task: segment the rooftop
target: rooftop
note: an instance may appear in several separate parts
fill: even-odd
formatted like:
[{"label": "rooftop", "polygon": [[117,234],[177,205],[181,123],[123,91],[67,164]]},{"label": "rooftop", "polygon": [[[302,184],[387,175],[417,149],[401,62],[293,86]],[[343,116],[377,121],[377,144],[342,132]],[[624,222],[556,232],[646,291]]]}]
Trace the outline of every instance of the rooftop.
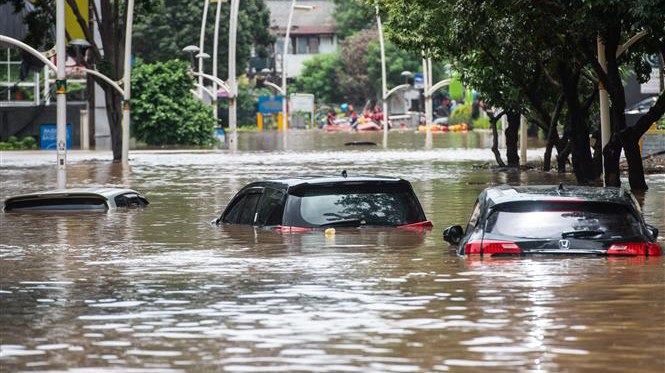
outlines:
[{"label": "rooftop", "polygon": [[629,193],[626,189],[609,187],[607,188],[580,186],[557,185],[541,186],[516,186],[503,185],[495,187],[486,188],[486,197],[492,204],[496,204],[519,201],[537,201],[541,200],[556,201],[584,201],[625,203],[629,197]]},{"label": "rooftop", "polygon": [[[311,6],[315,8],[309,11],[295,10],[293,16],[291,34],[333,34],[335,31],[335,21],[333,16],[333,12],[335,5],[333,1],[319,0],[299,0],[296,5]],[[266,0],[265,2],[271,13],[270,20],[270,26],[273,33],[280,34],[284,34],[285,32],[291,5],[291,0]]]}]

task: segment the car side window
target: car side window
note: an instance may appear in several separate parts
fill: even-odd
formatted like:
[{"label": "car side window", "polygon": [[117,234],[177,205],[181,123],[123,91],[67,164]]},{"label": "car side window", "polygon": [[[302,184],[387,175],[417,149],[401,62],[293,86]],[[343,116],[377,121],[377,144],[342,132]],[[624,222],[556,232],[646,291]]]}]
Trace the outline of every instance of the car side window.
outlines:
[{"label": "car side window", "polygon": [[282,222],[282,217],[284,209],[283,199],[284,195],[283,191],[269,188],[266,188],[263,194],[263,197],[259,204],[257,219],[256,224],[260,226],[265,226],[280,225]]},{"label": "car side window", "polygon": [[246,195],[243,207],[242,207],[238,221],[238,224],[245,224],[250,225],[254,224],[255,219],[256,215],[256,209],[262,193],[252,193]]},{"label": "car side window", "polygon": [[477,200],[474,206],[473,211],[470,218],[465,231],[467,233],[474,229],[478,221],[480,214],[480,205]]},{"label": "car side window", "polygon": [[124,193],[114,198],[115,203],[116,207],[137,207],[144,206],[148,204],[147,200],[135,193]]},{"label": "car side window", "polygon": [[225,213],[222,219],[223,223],[228,223],[235,224],[239,223],[239,220],[247,195],[244,195],[231,202],[234,203],[233,204],[226,214]]}]

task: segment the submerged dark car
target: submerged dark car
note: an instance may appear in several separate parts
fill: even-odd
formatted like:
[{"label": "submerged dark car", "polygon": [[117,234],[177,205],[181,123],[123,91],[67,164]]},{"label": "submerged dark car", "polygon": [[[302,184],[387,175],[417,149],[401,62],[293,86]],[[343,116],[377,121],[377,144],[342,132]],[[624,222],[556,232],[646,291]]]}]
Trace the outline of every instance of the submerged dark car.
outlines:
[{"label": "submerged dark car", "polygon": [[566,186],[527,186],[521,187],[503,186],[486,188],[479,196],[465,230],[459,225],[447,228],[444,232],[444,240],[458,246],[457,250],[459,255],[515,255],[554,254],[573,255],[577,254],[598,255],[662,255],[662,250],[657,242],[658,232],[656,228],[645,223],[639,206],[630,191],[619,188],[605,188]]},{"label": "submerged dark car", "polygon": [[275,179],[251,183],[240,190],[215,222],[217,224],[240,224],[264,227],[285,231],[304,230],[333,227],[382,227],[427,228],[433,225],[427,220],[420,204],[409,182],[403,179],[377,176],[304,176],[291,178]]}]

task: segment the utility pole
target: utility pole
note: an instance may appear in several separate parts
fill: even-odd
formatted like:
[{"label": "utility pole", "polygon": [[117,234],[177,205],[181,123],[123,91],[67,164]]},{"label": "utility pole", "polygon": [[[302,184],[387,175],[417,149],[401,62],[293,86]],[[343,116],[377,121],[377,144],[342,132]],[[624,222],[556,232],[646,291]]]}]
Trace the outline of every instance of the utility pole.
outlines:
[{"label": "utility pole", "polygon": [[67,184],[66,175],[67,150],[66,127],[66,97],[67,87],[65,71],[65,7],[64,0],[56,0],[56,59],[57,63],[56,82],[57,110],[57,189],[65,189]]}]

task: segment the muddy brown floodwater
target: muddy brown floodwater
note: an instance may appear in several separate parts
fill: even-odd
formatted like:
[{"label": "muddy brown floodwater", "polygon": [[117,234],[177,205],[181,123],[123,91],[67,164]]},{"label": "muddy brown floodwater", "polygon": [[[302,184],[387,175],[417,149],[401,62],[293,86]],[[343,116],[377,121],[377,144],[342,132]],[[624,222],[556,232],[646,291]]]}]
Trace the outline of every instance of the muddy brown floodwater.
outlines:
[{"label": "muddy brown floodwater", "polygon": [[[663,372],[665,368],[665,264],[662,258],[546,258],[474,259],[458,257],[440,236],[446,225],[465,223],[478,193],[489,185],[574,183],[573,177],[538,173],[508,173],[472,168],[474,164],[491,161],[487,136],[476,134],[435,135],[432,149],[426,151],[422,134],[405,133],[391,134],[388,151],[378,147],[343,147],[347,140],[372,140],[381,144],[380,134],[327,134],[305,131],[289,133],[289,151],[283,151],[278,136],[241,134],[239,153],[132,151],[130,173],[109,162],[109,153],[71,153],[68,186],[128,186],[143,192],[152,203],[148,208],[106,213],[44,214],[0,213],[0,371],[120,371],[143,372],[208,371],[271,372],[284,371],[339,372],[502,371]],[[256,179],[308,173],[337,173],[346,168],[349,174],[384,174],[410,179],[434,230],[427,232],[344,228],[328,238],[318,231],[290,235],[244,227],[209,225],[239,188]],[[52,188],[55,184],[54,153],[2,152],[0,197]],[[665,175],[649,175],[650,190],[642,198],[647,221],[665,233]],[[533,150],[530,156],[539,157],[543,150]]]}]

